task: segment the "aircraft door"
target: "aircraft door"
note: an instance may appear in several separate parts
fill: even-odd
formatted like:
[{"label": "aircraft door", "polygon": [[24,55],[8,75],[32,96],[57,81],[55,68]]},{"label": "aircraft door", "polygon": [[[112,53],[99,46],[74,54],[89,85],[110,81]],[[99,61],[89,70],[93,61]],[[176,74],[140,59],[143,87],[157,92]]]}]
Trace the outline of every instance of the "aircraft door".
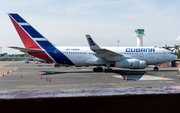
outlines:
[{"label": "aircraft door", "polygon": [[167,57],[167,53],[165,51],[161,51],[163,52],[163,57]]},{"label": "aircraft door", "polygon": [[163,50],[162,52],[163,54],[163,60],[166,60],[164,61],[168,60],[168,56],[169,57],[166,51]]},{"label": "aircraft door", "polygon": [[138,55],[138,56],[140,60],[145,60],[145,54],[147,54],[143,52],[139,52]]}]

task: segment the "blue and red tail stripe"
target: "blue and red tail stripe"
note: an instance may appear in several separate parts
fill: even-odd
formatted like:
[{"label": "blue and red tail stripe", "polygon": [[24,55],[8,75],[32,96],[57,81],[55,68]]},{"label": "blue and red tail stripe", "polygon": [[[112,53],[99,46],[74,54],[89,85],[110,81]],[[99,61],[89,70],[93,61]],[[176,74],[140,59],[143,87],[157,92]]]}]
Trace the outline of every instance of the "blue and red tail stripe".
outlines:
[{"label": "blue and red tail stripe", "polygon": [[90,38],[88,38],[88,39],[90,46],[95,46],[95,45],[92,39]]},{"label": "blue and red tail stripe", "polygon": [[25,47],[28,48],[36,49],[40,50],[44,50],[47,52],[40,52],[37,54],[38,53],[29,52],[29,54],[34,56],[48,61],[52,61],[58,63],[60,63],[65,64],[63,63],[74,65],[72,61],[69,59],[61,52],[51,43],[43,36],[28,23],[21,17],[17,14],[13,13],[10,13],[9,16],[15,27]]}]

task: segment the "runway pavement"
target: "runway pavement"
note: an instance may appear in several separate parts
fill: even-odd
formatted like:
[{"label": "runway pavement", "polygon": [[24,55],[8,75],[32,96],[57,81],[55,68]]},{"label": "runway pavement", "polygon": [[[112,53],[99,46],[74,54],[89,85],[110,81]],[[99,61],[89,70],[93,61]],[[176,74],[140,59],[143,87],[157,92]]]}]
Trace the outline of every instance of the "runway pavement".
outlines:
[{"label": "runway pavement", "polygon": [[[156,72],[153,71],[152,68],[147,68],[144,70],[134,70],[114,68],[114,72],[109,73],[99,72],[93,72],[92,67],[66,67],[56,68],[51,64],[35,64],[33,61],[28,64],[26,64],[22,61],[4,61],[0,62],[0,73],[4,72],[5,76],[0,76],[0,91],[8,90],[38,90],[61,89],[86,89],[109,88],[120,88],[143,87],[160,87],[167,86],[165,87],[176,86],[180,86],[180,75],[178,72],[178,68],[160,68],[160,71]],[[7,73],[8,69],[10,73],[8,75]],[[49,82],[49,77],[51,78],[51,82]],[[42,79],[40,79],[40,75],[42,75]],[[164,73],[164,79],[162,76]],[[20,78],[20,75],[22,75],[22,78]],[[127,81],[125,81],[125,80],[127,76]],[[12,70],[13,68],[13,72],[11,72]],[[147,71],[147,73],[144,72]]]},{"label": "runway pavement", "polygon": [[[172,112],[177,112],[179,108],[180,92],[180,75],[178,72],[178,68],[160,68],[160,71],[154,72],[152,68],[147,68],[144,70],[134,70],[115,68],[113,72],[109,73],[99,72],[93,72],[93,67],[66,67],[56,68],[51,64],[35,64],[33,61],[26,65],[23,61],[19,62],[8,61],[6,62],[0,62],[0,72],[5,74],[4,76],[0,76],[0,106],[8,112],[34,112],[34,110],[41,112],[53,112],[58,110],[64,113],[70,113],[75,112],[82,113],[86,112],[87,113],[97,112],[97,111],[105,113],[114,112],[133,112],[135,111],[140,113],[148,112],[146,113],[159,112],[167,113]],[[51,78],[51,82],[49,82],[49,77]],[[32,109],[28,109],[30,105]],[[39,78],[42,74],[42,79]],[[9,74],[6,72],[9,71]],[[19,76],[22,75],[22,78]],[[164,74],[164,78],[162,77]]]}]

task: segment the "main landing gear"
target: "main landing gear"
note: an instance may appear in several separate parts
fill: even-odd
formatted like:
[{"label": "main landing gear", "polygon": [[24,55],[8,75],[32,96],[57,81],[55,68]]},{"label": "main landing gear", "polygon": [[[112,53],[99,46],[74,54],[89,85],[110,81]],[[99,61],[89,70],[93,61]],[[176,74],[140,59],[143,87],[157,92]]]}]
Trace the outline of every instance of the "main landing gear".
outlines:
[{"label": "main landing gear", "polygon": [[108,68],[104,70],[106,74],[108,72],[112,72],[114,71],[110,68]]},{"label": "main landing gear", "polygon": [[[95,72],[102,72],[103,70],[103,68],[101,67],[96,67],[92,70]],[[104,72],[110,72],[114,71],[110,68],[106,68],[105,70],[104,68]]]},{"label": "main landing gear", "polygon": [[101,67],[97,67],[93,68],[93,71],[96,72],[102,72],[103,70],[103,68]]},{"label": "main landing gear", "polygon": [[54,67],[59,67],[61,65],[56,63],[55,62]]}]

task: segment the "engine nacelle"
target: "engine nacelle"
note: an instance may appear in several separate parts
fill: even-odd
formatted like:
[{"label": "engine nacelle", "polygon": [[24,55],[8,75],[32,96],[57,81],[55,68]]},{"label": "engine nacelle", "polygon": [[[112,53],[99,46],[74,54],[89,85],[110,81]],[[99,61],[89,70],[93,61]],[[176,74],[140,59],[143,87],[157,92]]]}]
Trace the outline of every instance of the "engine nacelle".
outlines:
[{"label": "engine nacelle", "polygon": [[146,62],[142,60],[140,60],[139,63],[139,69],[143,69],[146,68]]},{"label": "engine nacelle", "polygon": [[141,60],[135,59],[125,59],[127,60],[117,61],[119,62],[114,62],[114,67],[126,68],[135,69],[144,69],[146,66],[146,62]]}]

